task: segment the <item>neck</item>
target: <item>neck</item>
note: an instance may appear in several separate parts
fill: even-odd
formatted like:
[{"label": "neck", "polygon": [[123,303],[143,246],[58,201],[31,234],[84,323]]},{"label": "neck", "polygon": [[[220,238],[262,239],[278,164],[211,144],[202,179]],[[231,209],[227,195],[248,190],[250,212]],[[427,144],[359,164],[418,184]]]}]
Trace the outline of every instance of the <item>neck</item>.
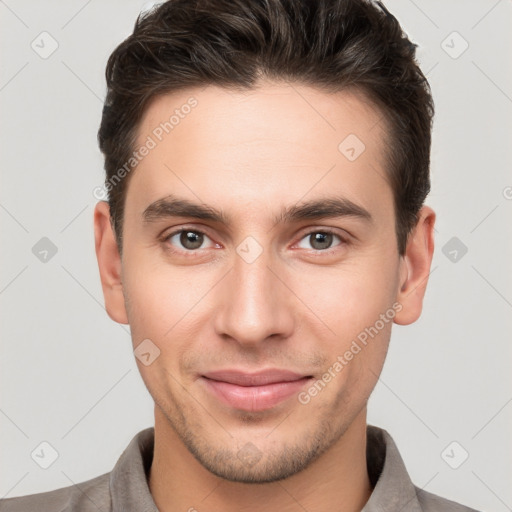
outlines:
[{"label": "neck", "polygon": [[366,409],[362,410],[344,434],[331,448],[304,470],[288,478],[273,483],[250,484],[227,481],[211,473],[198,462],[179,439],[160,409],[155,406],[155,433],[154,454],[149,479],[149,486],[156,505],[161,512],[205,511],[212,512],[233,512],[237,511],[252,512],[264,510],[279,510],[283,512],[318,512],[328,510],[336,510],[340,512],[351,512],[360,511],[368,500],[372,491],[367,471],[366,456]]}]

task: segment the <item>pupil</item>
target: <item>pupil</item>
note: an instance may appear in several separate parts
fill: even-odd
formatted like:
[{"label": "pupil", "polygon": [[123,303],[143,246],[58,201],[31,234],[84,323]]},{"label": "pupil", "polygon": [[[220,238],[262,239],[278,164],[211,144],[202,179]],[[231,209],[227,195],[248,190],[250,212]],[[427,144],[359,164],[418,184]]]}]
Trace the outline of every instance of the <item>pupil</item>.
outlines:
[{"label": "pupil", "polygon": [[311,235],[311,242],[313,248],[322,250],[327,248],[331,245],[332,241],[332,234],[328,233],[316,233]]},{"label": "pupil", "polygon": [[199,248],[202,244],[203,240],[202,239],[202,234],[188,231],[181,232],[180,241],[186,249],[194,249]]}]

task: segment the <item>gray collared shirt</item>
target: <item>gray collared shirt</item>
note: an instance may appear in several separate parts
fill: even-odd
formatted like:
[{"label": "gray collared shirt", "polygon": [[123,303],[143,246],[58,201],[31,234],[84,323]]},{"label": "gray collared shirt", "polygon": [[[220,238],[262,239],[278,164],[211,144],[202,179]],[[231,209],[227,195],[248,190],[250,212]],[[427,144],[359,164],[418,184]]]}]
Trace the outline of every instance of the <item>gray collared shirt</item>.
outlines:
[{"label": "gray collared shirt", "polygon": [[[154,427],[140,431],[130,442],[111,472],[75,485],[47,492],[0,500],[0,512],[158,512],[149,489],[147,478],[153,457]],[[475,510],[419,489],[412,482],[408,474],[403,461],[391,436],[385,430],[369,425],[367,429],[367,467],[373,491],[362,512],[476,512]]]}]

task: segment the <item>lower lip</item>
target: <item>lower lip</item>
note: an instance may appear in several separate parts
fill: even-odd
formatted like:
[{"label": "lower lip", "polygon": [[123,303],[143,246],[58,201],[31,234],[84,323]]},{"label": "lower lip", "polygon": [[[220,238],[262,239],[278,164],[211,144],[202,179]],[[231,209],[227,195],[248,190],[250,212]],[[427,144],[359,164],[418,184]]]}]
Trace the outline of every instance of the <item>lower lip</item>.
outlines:
[{"label": "lower lip", "polygon": [[254,412],[267,410],[277,405],[288,398],[299,392],[312,377],[306,377],[295,381],[274,383],[258,386],[242,386],[222,381],[218,381],[202,377],[207,387],[220,401],[233,408]]}]

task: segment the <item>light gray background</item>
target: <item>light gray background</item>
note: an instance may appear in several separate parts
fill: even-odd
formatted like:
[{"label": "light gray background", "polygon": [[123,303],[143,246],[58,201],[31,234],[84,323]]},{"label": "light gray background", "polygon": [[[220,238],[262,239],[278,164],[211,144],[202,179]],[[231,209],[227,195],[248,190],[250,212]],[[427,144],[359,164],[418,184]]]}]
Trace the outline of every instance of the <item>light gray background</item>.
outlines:
[{"label": "light gray background", "polygon": [[[0,30],[2,61],[0,72],[1,130],[1,166],[0,219],[2,231],[2,263],[0,267],[0,302],[2,322],[0,369],[0,498],[50,490],[80,482],[109,471],[134,434],[153,423],[152,402],[134,363],[128,327],[113,323],[105,312],[94,250],[92,217],[95,201],[92,191],[103,182],[102,160],[96,141],[105,89],[103,74],[107,58],[116,45],[128,35],[144,2],[112,0],[28,1],[0,0]],[[511,347],[512,309],[511,176],[512,74],[510,63],[512,4],[510,0],[446,1],[390,0],[385,3],[419,47],[419,58],[432,86],[437,109],[432,156],[433,191],[427,201],[438,213],[435,255],[422,318],[413,326],[394,328],[388,360],[369,406],[369,422],[385,428],[393,435],[416,485],[482,510],[512,511],[512,408]],[[45,440],[58,451],[58,459],[46,470],[36,465],[30,453]],[[42,59],[30,46],[33,40],[41,47],[42,31],[47,31],[60,46],[49,58]],[[49,237],[59,251],[44,263],[31,250],[42,237]],[[469,249],[453,263],[441,250],[455,236]],[[470,456],[457,470],[450,467],[441,453],[453,440],[460,444],[448,452],[451,464],[459,462],[465,449]],[[470,47],[456,59],[465,42],[452,32],[457,31]],[[44,39],[46,51],[52,41]]]}]

